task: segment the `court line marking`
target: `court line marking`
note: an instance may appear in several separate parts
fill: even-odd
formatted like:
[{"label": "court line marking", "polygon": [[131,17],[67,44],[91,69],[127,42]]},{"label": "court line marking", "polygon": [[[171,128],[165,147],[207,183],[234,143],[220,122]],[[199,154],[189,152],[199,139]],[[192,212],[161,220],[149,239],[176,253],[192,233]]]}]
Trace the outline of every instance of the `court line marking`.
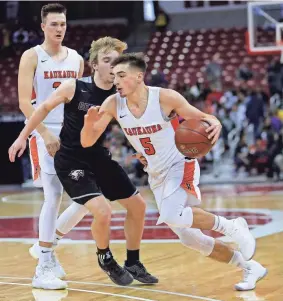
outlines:
[{"label": "court line marking", "polygon": [[[87,293],[98,294],[102,295],[113,296],[121,298],[134,300],[147,301],[157,301],[157,300],[141,298],[141,297],[130,296],[126,295],[111,293],[97,291],[93,290],[89,290],[79,289],[68,288],[67,290],[72,291],[85,292]],[[22,286],[26,286],[31,287],[31,284],[16,283],[10,282],[0,282],[0,285],[11,285]]]},{"label": "court line marking", "polygon": [[[122,287],[126,288],[139,291],[146,291],[150,292],[159,293],[178,296],[191,298],[206,301],[223,301],[221,300],[215,299],[187,294],[179,293],[168,291],[153,289],[144,288],[131,286],[124,286]],[[65,281],[68,283],[72,283],[88,285],[94,285],[98,286],[107,287],[121,288],[120,286],[112,284],[107,284],[95,282],[90,282],[70,281]],[[0,276],[0,279],[7,279],[26,280],[30,280],[33,278],[17,277]],[[27,285],[32,286],[29,284],[20,284],[23,285]],[[78,290],[76,289],[69,289],[68,287],[68,290]],[[146,299],[139,299],[142,300],[148,300]],[[2,283],[1,281],[0,284]],[[150,300],[153,301],[155,300]]]},{"label": "court line marking", "polygon": [[[15,242],[27,244],[33,244],[37,242],[39,238],[0,238],[0,242]],[[79,240],[65,239],[60,240],[60,241],[59,245],[84,244],[95,244],[97,243],[93,240]],[[145,239],[140,242],[143,243],[151,244],[158,243],[180,243],[180,239],[151,239],[149,240]],[[125,244],[127,240],[110,240],[111,245],[112,244]]]}]

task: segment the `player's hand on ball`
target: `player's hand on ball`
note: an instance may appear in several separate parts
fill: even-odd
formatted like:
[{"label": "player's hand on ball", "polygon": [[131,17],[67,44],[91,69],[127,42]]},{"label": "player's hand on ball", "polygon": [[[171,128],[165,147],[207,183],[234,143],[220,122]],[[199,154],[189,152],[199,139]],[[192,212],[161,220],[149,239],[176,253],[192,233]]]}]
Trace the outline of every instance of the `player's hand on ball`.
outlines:
[{"label": "player's hand on ball", "polygon": [[147,167],[148,163],[145,157],[140,153],[136,153],[131,156],[135,159],[138,159],[141,163],[142,164],[146,167]]},{"label": "player's hand on ball", "polygon": [[60,146],[60,142],[59,138],[52,133],[48,131],[47,131],[42,134],[41,135],[44,141],[44,143],[48,152],[48,154],[52,157],[54,157],[57,151],[59,150]]},{"label": "player's hand on ball", "polygon": [[209,133],[208,138],[209,139],[211,140],[211,144],[215,144],[217,141],[221,133],[222,127],[222,126],[218,119],[217,119],[213,117],[207,117],[202,119],[204,121],[205,121],[211,125],[206,129],[207,134],[208,133]]},{"label": "player's hand on ball", "polygon": [[20,157],[22,155],[26,148],[26,140],[21,138],[22,137],[18,137],[9,149],[8,151],[9,157],[10,162],[15,162],[15,158],[18,152],[18,157]]}]

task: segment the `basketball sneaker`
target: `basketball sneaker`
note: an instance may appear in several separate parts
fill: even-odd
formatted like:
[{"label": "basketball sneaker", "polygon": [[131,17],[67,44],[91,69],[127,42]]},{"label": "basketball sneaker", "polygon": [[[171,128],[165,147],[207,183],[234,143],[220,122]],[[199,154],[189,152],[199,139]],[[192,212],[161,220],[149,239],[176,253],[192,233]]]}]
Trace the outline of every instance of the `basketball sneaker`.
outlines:
[{"label": "basketball sneaker", "polygon": [[55,275],[57,278],[62,279],[66,277],[66,273],[60,263],[57,257],[56,256],[55,251],[53,250],[51,255],[51,259],[53,264],[53,271]]},{"label": "basketball sneaker", "polygon": [[267,269],[257,262],[253,260],[251,260],[246,263],[247,265],[243,272],[244,273],[243,278],[243,280],[239,283],[235,285],[235,289],[239,291],[245,291],[252,290],[256,287],[256,283],[267,275]]},{"label": "basketball sneaker", "polygon": [[[51,257],[53,265],[53,271],[56,277],[61,279],[67,276],[63,268],[60,263],[55,254],[55,252],[53,249]],[[40,251],[40,247],[38,243],[38,242],[33,245],[33,246],[29,248],[29,252],[31,256],[35,259],[38,259],[39,257]]]},{"label": "basketball sneaker", "polygon": [[32,280],[32,287],[34,288],[38,288],[42,289],[51,290],[66,289],[68,284],[57,277],[56,277],[53,271],[53,263],[51,262],[47,262],[43,265],[37,265],[35,274]]},{"label": "basketball sneaker", "polygon": [[101,268],[109,277],[115,284],[123,286],[126,286],[132,283],[134,279],[132,275],[125,269],[119,265],[113,257],[109,260],[105,262],[98,253],[98,261],[99,265]]},{"label": "basketball sneaker", "polygon": [[234,225],[231,230],[227,233],[226,232],[226,236],[228,236],[234,241],[238,244],[240,251],[242,254],[244,259],[248,261],[249,260],[254,256],[256,248],[256,241],[250,231],[247,223],[245,219],[241,217],[240,217],[233,220]]},{"label": "basketball sneaker", "polygon": [[147,271],[143,264],[139,261],[136,261],[138,262],[134,265],[129,267],[125,265],[124,264],[124,269],[128,271],[133,277],[136,280],[142,283],[147,284],[155,284],[159,282],[158,278],[157,278],[149,273]]}]

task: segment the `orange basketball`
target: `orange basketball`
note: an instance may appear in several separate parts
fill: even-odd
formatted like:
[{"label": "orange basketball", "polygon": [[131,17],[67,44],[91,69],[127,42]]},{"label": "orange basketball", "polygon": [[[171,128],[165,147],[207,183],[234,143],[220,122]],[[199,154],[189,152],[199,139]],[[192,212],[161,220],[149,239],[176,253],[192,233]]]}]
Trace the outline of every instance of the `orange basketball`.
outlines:
[{"label": "orange basketball", "polygon": [[196,158],[204,156],[210,151],[213,146],[208,138],[208,133],[206,133],[206,129],[210,126],[207,122],[200,120],[195,119],[192,119],[182,122],[176,130],[175,135],[175,142],[178,149],[183,155],[192,158]]}]

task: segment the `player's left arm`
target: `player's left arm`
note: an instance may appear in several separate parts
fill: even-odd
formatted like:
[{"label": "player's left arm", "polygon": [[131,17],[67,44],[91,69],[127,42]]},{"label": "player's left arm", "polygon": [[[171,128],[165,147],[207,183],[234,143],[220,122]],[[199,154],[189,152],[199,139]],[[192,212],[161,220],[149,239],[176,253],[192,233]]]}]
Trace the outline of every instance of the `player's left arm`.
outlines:
[{"label": "player's left arm", "polygon": [[160,94],[160,100],[162,107],[164,107],[166,112],[170,113],[173,111],[186,120],[191,119],[198,119],[203,120],[209,123],[210,125],[206,130],[209,134],[208,138],[211,139],[211,143],[214,144],[218,139],[220,135],[222,127],[220,122],[215,116],[208,114],[204,113],[188,103],[188,101],[179,93],[173,90],[169,89],[161,89]]},{"label": "player's left arm", "polygon": [[90,147],[96,143],[99,138],[106,129],[108,125],[111,121],[116,116],[115,112],[116,104],[116,99],[115,95],[112,95],[106,99],[101,106],[94,106],[90,108],[84,118],[84,124],[83,128],[81,132],[81,143],[84,148]]},{"label": "player's left arm", "polygon": [[79,55],[80,59],[80,67],[78,75],[78,78],[82,78],[83,77],[84,69],[84,61],[83,57]]}]

